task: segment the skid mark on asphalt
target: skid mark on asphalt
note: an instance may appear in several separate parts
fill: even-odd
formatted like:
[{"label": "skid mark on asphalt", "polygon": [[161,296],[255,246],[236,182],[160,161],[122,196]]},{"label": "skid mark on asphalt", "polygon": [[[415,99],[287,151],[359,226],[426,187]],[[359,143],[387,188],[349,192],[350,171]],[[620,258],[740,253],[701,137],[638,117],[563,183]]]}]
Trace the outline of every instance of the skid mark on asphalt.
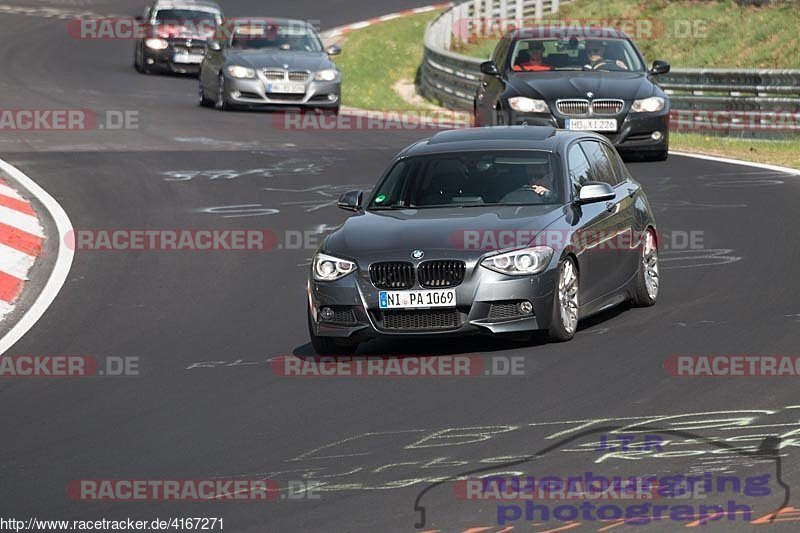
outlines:
[{"label": "skid mark on asphalt", "polygon": [[741,260],[741,256],[731,255],[734,249],[704,249],[700,250],[664,251],[660,253],[661,270],[700,268],[725,265],[735,263]]}]

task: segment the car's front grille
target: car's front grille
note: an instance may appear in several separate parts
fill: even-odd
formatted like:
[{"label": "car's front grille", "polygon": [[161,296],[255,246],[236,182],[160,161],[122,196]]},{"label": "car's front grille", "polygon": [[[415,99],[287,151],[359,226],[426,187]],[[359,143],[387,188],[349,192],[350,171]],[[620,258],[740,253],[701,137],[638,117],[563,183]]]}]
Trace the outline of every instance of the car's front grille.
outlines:
[{"label": "car's front grille", "polygon": [[427,261],[420,264],[417,270],[417,275],[420,286],[427,288],[447,288],[457,286],[461,284],[465,276],[466,266],[463,261],[449,260],[440,260],[436,261]]},{"label": "car's front grille", "polygon": [[589,104],[588,100],[574,99],[567,100],[558,100],[556,103],[557,110],[561,113],[568,116],[583,116],[588,114],[589,110]]},{"label": "car's front grille", "polygon": [[264,69],[263,73],[266,79],[271,80],[283,81],[286,77],[286,71],[278,69]]},{"label": "car's front grille", "polygon": [[401,330],[405,331],[418,330],[434,330],[455,329],[460,326],[460,312],[456,309],[439,310],[434,309],[424,310],[383,311],[383,328],[387,330]]},{"label": "car's front grille", "polygon": [[413,264],[406,262],[385,262],[372,264],[369,269],[371,280],[375,287],[381,289],[410,289],[414,284],[415,278]]},{"label": "car's front grille", "polygon": [[616,115],[620,113],[624,107],[624,103],[622,100],[612,99],[607,99],[603,100],[594,100],[591,106],[593,115]]},{"label": "car's front grille", "polygon": [[191,54],[204,55],[206,51],[206,47],[199,45],[194,45],[190,47],[183,45],[173,45],[173,52],[178,53],[186,53]]},{"label": "car's front grille", "polygon": [[293,71],[288,73],[288,80],[295,82],[305,82],[310,78],[310,73],[306,71]]}]

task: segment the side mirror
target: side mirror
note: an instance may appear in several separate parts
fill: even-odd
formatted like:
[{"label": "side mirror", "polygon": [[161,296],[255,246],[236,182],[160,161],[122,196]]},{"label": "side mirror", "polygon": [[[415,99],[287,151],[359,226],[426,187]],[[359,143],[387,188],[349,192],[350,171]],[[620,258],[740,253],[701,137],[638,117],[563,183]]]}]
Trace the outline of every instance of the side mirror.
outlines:
[{"label": "side mirror", "polygon": [[609,184],[602,182],[588,182],[580,188],[579,198],[575,202],[580,205],[595,203],[612,200],[615,198],[616,194]]},{"label": "side mirror", "polygon": [[337,205],[339,208],[350,211],[358,211],[361,207],[363,196],[363,191],[359,190],[351,190],[341,194],[338,200]]},{"label": "side mirror", "polygon": [[654,61],[651,69],[649,74],[656,75],[666,74],[670,72],[671,67],[669,63],[665,61],[661,60]]},{"label": "side mirror", "polygon": [[487,61],[480,64],[480,70],[483,74],[491,76],[500,77],[500,73],[497,64],[493,61]]},{"label": "side mirror", "polygon": [[326,50],[326,52],[329,56],[333,56],[341,54],[342,50],[338,45],[331,45]]},{"label": "side mirror", "polygon": [[208,42],[208,49],[212,51],[220,51],[222,47],[221,46],[220,42],[219,42],[215,40],[212,40]]}]

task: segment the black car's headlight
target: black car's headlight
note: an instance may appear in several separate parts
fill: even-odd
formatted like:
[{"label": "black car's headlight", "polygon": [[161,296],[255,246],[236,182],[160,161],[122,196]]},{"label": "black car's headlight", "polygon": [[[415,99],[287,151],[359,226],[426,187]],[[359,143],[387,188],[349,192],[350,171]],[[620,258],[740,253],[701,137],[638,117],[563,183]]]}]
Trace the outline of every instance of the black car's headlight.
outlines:
[{"label": "black car's headlight", "polygon": [[512,275],[528,275],[541,273],[547,267],[554,252],[552,248],[548,246],[537,246],[528,248],[511,251],[488,257],[482,260],[481,265],[486,268],[503,274]]},{"label": "black car's headlight", "polygon": [[249,79],[255,78],[255,70],[251,68],[237,65],[232,65],[227,67],[227,70],[230,76],[234,78]]},{"label": "black car's headlight", "polygon": [[164,39],[158,38],[150,38],[145,40],[145,44],[148,48],[156,50],[162,50],[166,49],[169,45],[168,41]]},{"label": "black car's headlight", "polygon": [[650,97],[643,99],[635,100],[631,108],[631,112],[635,113],[648,112],[657,112],[663,110],[665,106],[665,99],[661,97]]},{"label": "black car's headlight", "polygon": [[317,281],[332,281],[337,280],[351,273],[356,270],[356,265],[354,262],[321,253],[317,253],[313,260],[313,278]]},{"label": "black car's headlight", "polygon": [[510,97],[508,100],[510,106],[513,110],[521,112],[545,113],[549,112],[549,108],[546,102],[543,100],[524,97]]}]

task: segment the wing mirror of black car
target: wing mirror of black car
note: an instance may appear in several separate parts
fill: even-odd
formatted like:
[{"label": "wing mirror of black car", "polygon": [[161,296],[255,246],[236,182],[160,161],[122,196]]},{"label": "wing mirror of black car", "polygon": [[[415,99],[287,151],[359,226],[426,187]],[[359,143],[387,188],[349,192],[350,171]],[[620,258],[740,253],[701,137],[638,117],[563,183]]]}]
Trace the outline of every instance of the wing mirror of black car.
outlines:
[{"label": "wing mirror of black car", "polygon": [[363,191],[359,190],[351,190],[341,194],[338,200],[337,205],[339,208],[350,211],[358,211],[361,207],[363,196]]},{"label": "wing mirror of black car", "polygon": [[336,45],[332,45],[325,49],[328,56],[333,56],[341,54],[342,50],[340,46]]},{"label": "wing mirror of black car", "polygon": [[208,46],[209,50],[216,51],[220,51],[222,47],[221,46],[220,42],[215,40],[212,40],[208,42]]},{"label": "wing mirror of black car", "polygon": [[575,201],[579,205],[590,204],[605,201],[613,200],[616,196],[614,191],[609,184],[602,182],[587,182],[581,187],[578,199]]},{"label": "wing mirror of black car", "polygon": [[480,70],[483,74],[491,76],[500,77],[500,73],[497,64],[493,61],[487,61],[480,64]]},{"label": "wing mirror of black car", "polygon": [[670,72],[671,67],[669,63],[665,61],[661,60],[654,61],[651,69],[649,74],[656,75],[666,74]]}]

